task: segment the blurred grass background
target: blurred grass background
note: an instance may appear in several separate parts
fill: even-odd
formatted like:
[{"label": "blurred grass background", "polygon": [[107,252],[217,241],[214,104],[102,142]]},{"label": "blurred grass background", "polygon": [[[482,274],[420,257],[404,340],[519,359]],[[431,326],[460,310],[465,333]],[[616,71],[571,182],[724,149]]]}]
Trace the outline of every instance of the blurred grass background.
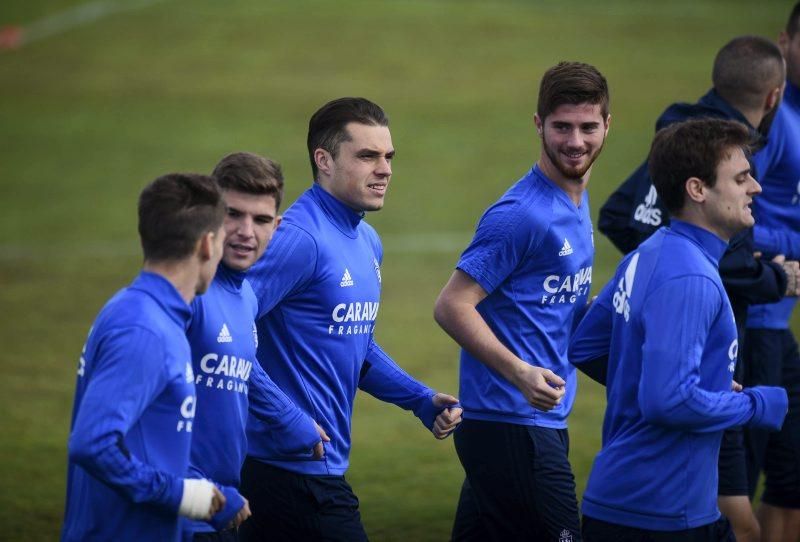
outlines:
[{"label": "blurred grass background", "polygon": [[[368,217],[385,239],[384,292],[377,334],[384,347],[412,373],[441,390],[457,392],[457,348],[432,322],[432,305],[483,209],[528,169],[539,153],[532,119],[541,72],[561,59],[594,63],[608,78],[612,94],[612,125],[606,148],[595,167],[590,186],[594,216],[607,195],[641,162],[649,147],[655,119],[671,101],[694,101],[708,89],[714,53],[733,36],[746,33],[776,37],[793,3],[683,0],[655,4],[647,1],[469,1],[447,0],[361,1],[139,1],[133,10],[115,11],[95,21],[0,54],[0,439],[0,540],[57,539],[63,512],[67,436],[78,356],[90,324],[105,300],[134,276],[139,268],[135,205],[142,186],[169,170],[209,172],[221,155],[245,149],[273,157],[284,165],[289,203],[310,183],[305,141],[308,118],[324,101],[344,95],[365,95],[388,110],[397,157],[386,209]],[[350,480],[360,498],[365,527],[373,540],[447,540],[463,474],[450,440],[437,443],[408,415],[361,394],[357,401]],[[599,444],[604,404],[603,389],[584,380],[570,422],[573,467],[581,491]],[[83,4],[80,0],[4,0],[0,5],[0,25],[26,25]],[[620,256],[598,232],[594,292],[607,280]],[[136,2],[106,0],[91,4],[123,8]]]}]

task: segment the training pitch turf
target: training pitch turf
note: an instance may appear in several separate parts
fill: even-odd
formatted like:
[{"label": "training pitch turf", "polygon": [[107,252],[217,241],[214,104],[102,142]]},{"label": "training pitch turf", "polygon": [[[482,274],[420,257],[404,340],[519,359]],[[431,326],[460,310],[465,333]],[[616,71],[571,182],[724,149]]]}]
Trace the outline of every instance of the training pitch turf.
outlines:
[{"label": "training pitch turf", "polygon": [[[67,436],[78,356],[90,323],[104,301],[134,276],[140,263],[135,230],[135,199],[144,184],[166,171],[209,171],[222,154],[246,149],[273,157],[285,166],[289,203],[310,183],[304,139],[309,115],[324,102],[343,95],[364,95],[388,110],[397,157],[386,209],[367,218],[384,237],[383,295],[377,338],[410,372],[444,391],[457,392],[457,348],[432,322],[432,306],[482,210],[528,169],[539,152],[532,121],[539,78],[546,68],[562,59],[592,62],[606,74],[612,91],[612,127],[590,185],[594,216],[607,194],[641,162],[648,149],[656,116],[673,100],[694,101],[709,88],[712,56],[732,36],[748,33],[776,36],[790,8],[790,2],[696,1],[654,2],[534,1],[319,1],[103,0],[91,2],[73,17],[47,18],[84,4],[79,0],[4,0],[0,6],[0,26],[17,25],[0,33],[0,44],[22,37],[20,48],[0,51],[0,426],[0,540],[56,539],[63,511]],[[462,475],[451,441],[437,442],[408,414],[361,395],[356,404],[352,465],[348,477],[360,498],[364,523],[373,540],[444,540],[448,536]],[[604,401],[601,387],[583,380],[571,422],[571,458],[581,491],[599,443]],[[598,232],[594,292],[607,280],[619,255]]]}]

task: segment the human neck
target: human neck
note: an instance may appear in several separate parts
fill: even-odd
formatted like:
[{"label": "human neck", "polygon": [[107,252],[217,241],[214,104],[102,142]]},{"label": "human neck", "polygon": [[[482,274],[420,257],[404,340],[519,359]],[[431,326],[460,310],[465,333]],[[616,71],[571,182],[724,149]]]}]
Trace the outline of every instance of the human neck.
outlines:
[{"label": "human neck", "polygon": [[173,285],[179,293],[181,297],[187,304],[191,303],[195,296],[199,279],[199,269],[194,263],[186,260],[171,261],[160,261],[154,262],[146,260],[143,266],[144,270],[161,276]]},{"label": "human neck", "polygon": [[568,178],[562,174],[560,170],[547,158],[546,154],[543,153],[538,163],[540,169],[544,174],[550,180],[566,193],[576,206],[580,205],[585,190],[591,173],[591,166],[582,178],[576,179]]}]

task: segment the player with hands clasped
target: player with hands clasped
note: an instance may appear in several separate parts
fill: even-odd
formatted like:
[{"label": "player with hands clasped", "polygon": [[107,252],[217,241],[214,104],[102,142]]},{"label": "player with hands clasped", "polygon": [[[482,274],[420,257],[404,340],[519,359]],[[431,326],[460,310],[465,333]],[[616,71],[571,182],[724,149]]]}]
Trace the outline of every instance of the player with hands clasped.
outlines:
[{"label": "player with hands clasped", "polygon": [[595,459],[583,500],[583,534],[586,541],[614,541],[735,540],[731,527],[717,507],[717,459],[724,429],[745,424],[775,430],[780,428],[787,411],[787,392],[780,387],[758,386],[737,391],[733,381],[738,351],[737,329],[730,303],[719,274],[719,262],[733,236],[755,223],[750,207],[761,189],[746,158],[753,140],[745,124],[729,120],[705,119],[675,123],[656,134],[649,157],[649,171],[659,195],[672,217],[671,226],[661,228],[621,262],[613,279],[604,287],[576,329],[570,345],[570,360],[595,380],[607,385],[607,406],[603,428],[603,447]]},{"label": "player with hands clasped", "polygon": [[69,454],[65,519],[62,531],[62,541],[176,541],[180,538],[179,515],[195,519],[211,520],[227,503],[222,491],[207,479],[186,479],[196,402],[190,347],[184,331],[191,315],[190,302],[208,288],[222,255],[224,206],[218,186],[210,176],[174,174],[158,178],[144,189],[139,200],[139,230],[144,256],[144,268],[131,285],[117,293],[103,308],[94,323],[80,358],[68,450]]},{"label": "player with hands clasped", "polygon": [[356,497],[344,476],[349,465],[352,413],[357,388],[414,413],[436,438],[445,438],[459,423],[461,410],[455,397],[432,390],[410,376],[384,352],[373,337],[380,304],[383,246],[377,233],[364,219],[366,212],[381,210],[391,179],[394,148],[385,112],[377,105],[363,98],[342,98],[323,105],[309,121],[308,150],[315,183],[288,208],[264,256],[253,267],[247,275],[258,300],[258,358],[271,378],[299,408],[311,415],[330,436],[321,459],[302,452],[290,453],[264,422],[251,415],[248,421],[248,455],[242,471],[242,492],[249,500],[254,515],[241,526],[240,536],[244,541],[265,540],[366,540]]}]

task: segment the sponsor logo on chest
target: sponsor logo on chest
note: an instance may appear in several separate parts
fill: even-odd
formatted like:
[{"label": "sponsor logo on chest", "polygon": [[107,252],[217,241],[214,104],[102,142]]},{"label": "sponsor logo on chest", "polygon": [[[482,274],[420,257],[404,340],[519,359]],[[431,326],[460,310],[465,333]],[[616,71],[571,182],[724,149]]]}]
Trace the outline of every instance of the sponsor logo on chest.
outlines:
[{"label": "sponsor logo on chest", "polygon": [[[186,432],[188,433],[192,431],[192,425],[196,407],[196,397],[193,390],[191,394],[186,396],[183,400],[179,410],[180,416],[177,423],[176,430],[178,432]],[[191,362],[187,362],[186,365],[184,375],[184,379],[187,384],[192,382],[194,376]]]},{"label": "sponsor logo on chest", "polygon": [[230,355],[211,352],[204,355],[200,361],[200,371],[196,376],[194,380],[196,386],[202,386],[215,389],[246,394],[248,390],[248,382],[252,369],[252,362],[243,358]]},{"label": "sponsor logo on chest", "polygon": [[567,303],[574,304],[580,296],[588,295],[591,284],[592,270],[592,266],[588,266],[579,269],[575,274],[562,275],[554,274],[547,276],[544,280],[542,285],[544,292],[541,298],[541,304],[560,304]]}]

